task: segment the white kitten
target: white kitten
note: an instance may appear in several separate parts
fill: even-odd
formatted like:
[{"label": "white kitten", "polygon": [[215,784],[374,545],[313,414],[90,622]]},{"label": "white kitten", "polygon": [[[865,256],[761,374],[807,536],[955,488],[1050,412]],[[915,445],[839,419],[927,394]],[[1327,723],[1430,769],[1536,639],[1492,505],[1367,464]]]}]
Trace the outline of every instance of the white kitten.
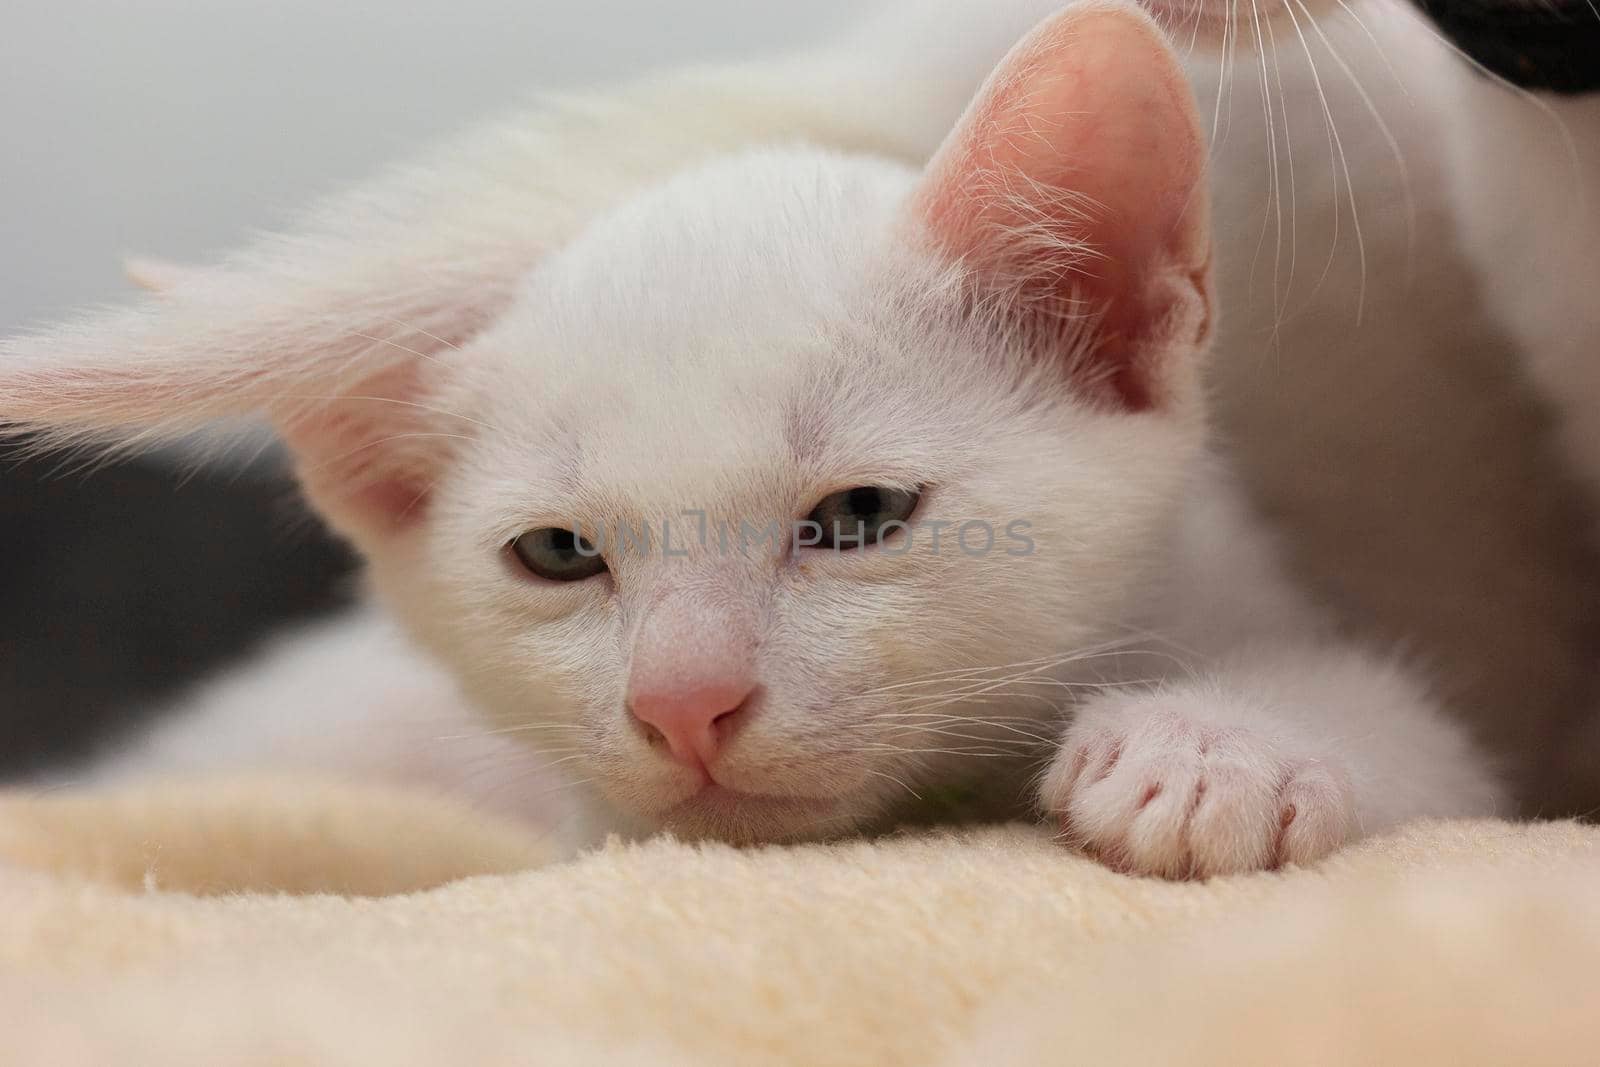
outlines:
[{"label": "white kitten", "polygon": [[[410,776],[535,816],[552,808],[544,773],[559,762],[578,785],[560,795],[602,826],[754,841],[836,833],[890,822],[918,792],[969,786],[999,807],[1025,801],[1030,769],[1047,766],[1037,801],[1079,843],[1122,869],[1173,876],[1214,874],[1315,859],[1351,837],[1418,816],[1489,813],[1497,801],[1493,778],[1414,676],[1339,641],[1286,579],[1206,446],[1200,359],[1213,323],[1202,132],[1184,78],[1145,16],[1094,2],[1049,19],[1011,52],[927,165],[911,127],[884,135],[870,107],[845,112],[795,79],[804,66],[693,74],[506,124],[326,210],[308,228],[208,276],[183,279],[159,304],[0,347],[0,415],[69,438],[115,425],[174,430],[215,415],[262,409],[283,429],[310,499],[367,557],[377,598],[407,632],[400,639],[378,613],[304,638],[212,690],[122,760],[117,771],[266,763]],[[907,524],[865,544],[804,547],[789,532],[804,519]],[[654,530],[651,543],[624,545],[618,527]],[[601,542],[594,558],[571,530]]]}]

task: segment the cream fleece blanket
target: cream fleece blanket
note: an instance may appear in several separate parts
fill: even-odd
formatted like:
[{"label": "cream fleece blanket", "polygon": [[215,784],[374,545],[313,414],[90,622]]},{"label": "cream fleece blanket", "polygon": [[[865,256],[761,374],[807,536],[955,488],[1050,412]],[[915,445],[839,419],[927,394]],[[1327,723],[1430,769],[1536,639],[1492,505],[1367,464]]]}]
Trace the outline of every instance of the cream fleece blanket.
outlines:
[{"label": "cream fleece blanket", "polygon": [[1356,847],[1315,868],[1186,885],[1127,878],[1059,849],[1037,828],[1014,827],[833,845],[741,851],[660,841],[608,847],[571,863],[546,865],[542,842],[519,828],[491,823],[431,797],[268,782],[0,800],[0,1064],[618,1064],[1599,1063],[1600,1051],[1600,830],[1564,823],[1518,826],[1495,822],[1424,825]]}]

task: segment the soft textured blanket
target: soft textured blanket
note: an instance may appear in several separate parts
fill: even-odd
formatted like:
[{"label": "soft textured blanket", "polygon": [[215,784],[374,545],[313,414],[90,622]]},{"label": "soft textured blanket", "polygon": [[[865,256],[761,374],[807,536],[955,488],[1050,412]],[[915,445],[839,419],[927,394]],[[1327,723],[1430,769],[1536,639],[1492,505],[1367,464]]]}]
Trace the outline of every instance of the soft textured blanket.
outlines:
[{"label": "soft textured blanket", "polygon": [[537,838],[427,797],[265,782],[173,787],[99,796],[11,797],[0,802],[0,1062],[7,1064],[197,1064],[850,1063],[1584,1063],[1600,1058],[1600,830],[1572,825],[1434,824],[1362,844],[1315,868],[1184,885],[1126,878],[1058,848],[1041,829],[1018,827],[829,845],[741,851],[660,841],[608,847],[574,862],[540,866],[548,854]]}]

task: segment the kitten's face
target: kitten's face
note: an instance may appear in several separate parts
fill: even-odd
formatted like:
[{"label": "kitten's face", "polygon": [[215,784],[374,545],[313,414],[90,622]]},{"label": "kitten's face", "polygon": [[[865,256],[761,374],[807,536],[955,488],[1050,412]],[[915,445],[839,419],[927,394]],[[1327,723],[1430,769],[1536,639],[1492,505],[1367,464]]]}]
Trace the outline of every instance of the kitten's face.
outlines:
[{"label": "kitten's face", "polygon": [[[1159,32],[1134,7],[1078,4],[1045,21],[1011,52],[922,173],[812,150],[754,153],[683,175],[614,208],[572,241],[468,203],[370,247],[368,226],[456,188],[451,169],[411,171],[324,214],[358,234],[277,242],[220,270],[180,280],[159,304],[0,344],[0,425],[73,434],[120,426],[179,428],[219,414],[261,409],[278,423],[309,499],[365,552],[379,589],[424,643],[453,668],[495,729],[547,751],[644,823],[744,840],[824,833],[857,824],[932,775],[943,780],[1043,740],[1057,701],[1056,659],[1126,634],[1129,606],[1162,563],[1162,543],[1201,435],[1196,358],[1211,326],[1204,150],[1189,88]],[[600,175],[531,175],[527,210],[575,211],[572,181],[611,191],[680,165],[628,142]],[[813,514],[906,521],[881,542],[835,549],[798,545],[793,525]],[[603,565],[561,550],[561,539],[605,530]],[[497,172],[497,212],[521,205],[520,187]],[[584,128],[580,113],[559,134],[602,143],[620,133]]]},{"label": "kitten's face", "polygon": [[[1112,637],[1153,563],[1197,434],[1195,419],[1097,410],[961,315],[951,271],[909,244],[903,226],[916,176],[886,165],[798,151],[735,160],[684,176],[603,221],[536,271],[515,311],[458,358],[467,369],[439,405],[472,417],[471,434],[439,488],[420,552],[376,573],[430,645],[454,665],[499,727],[556,723],[576,729],[525,732],[559,750],[620,807],[682,833],[767,838],[840,828],[873,813],[967,752],[1028,752],[1018,741],[1051,733],[1012,720],[1049,721],[1061,701],[1046,662]],[[637,686],[649,632],[671,634],[681,657],[748,656],[754,689],[705,771],[683,763],[630,710],[630,682]],[[828,495],[862,485],[921,492],[907,528],[868,548],[795,547],[789,532]],[[651,530],[650,548],[605,544],[606,572],[564,583],[530,575],[505,548],[523,531],[544,528],[617,531]],[[691,511],[708,516],[703,540]],[[755,531],[783,530],[779,545]]]}]

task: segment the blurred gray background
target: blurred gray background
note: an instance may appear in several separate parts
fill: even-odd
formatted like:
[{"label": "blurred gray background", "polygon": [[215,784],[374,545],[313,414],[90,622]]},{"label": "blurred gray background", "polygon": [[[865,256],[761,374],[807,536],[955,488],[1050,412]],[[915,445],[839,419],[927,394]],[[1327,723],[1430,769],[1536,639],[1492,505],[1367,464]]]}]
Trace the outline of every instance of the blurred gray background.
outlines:
[{"label": "blurred gray background", "polygon": [[[354,0],[337,4],[249,0],[7,0],[0,35],[0,204],[0,334],[48,321],[84,306],[129,298],[120,263],[130,253],[202,263],[285,219],[318,193],[336,189],[462,125],[512,105],[529,90],[602,83],[695,59],[754,54],[825,38],[861,5],[844,0],[778,5],[735,0],[588,0],[583,4],[500,0]],[[17,770],[72,758],[289,620],[333,609],[349,596],[352,561],[304,515],[271,458],[248,468],[197,472],[159,455],[94,471],[0,454],[0,769]]]},{"label": "blurred gray background", "polygon": [[254,229],[274,226],[314,195],[354,180],[427,141],[513,104],[528,90],[601,83],[696,59],[764,52],[825,37],[862,6],[859,0],[820,0],[784,5],[735,0],[585,0],[581,3],[528,0],[344,0],[336,4],[297,0],[7,0],[0,31],[0,124],[8,148],[0,160],[0,329],[10,329],[125,293],[118,258],[130,252],[201,261],[235,245]]}]

